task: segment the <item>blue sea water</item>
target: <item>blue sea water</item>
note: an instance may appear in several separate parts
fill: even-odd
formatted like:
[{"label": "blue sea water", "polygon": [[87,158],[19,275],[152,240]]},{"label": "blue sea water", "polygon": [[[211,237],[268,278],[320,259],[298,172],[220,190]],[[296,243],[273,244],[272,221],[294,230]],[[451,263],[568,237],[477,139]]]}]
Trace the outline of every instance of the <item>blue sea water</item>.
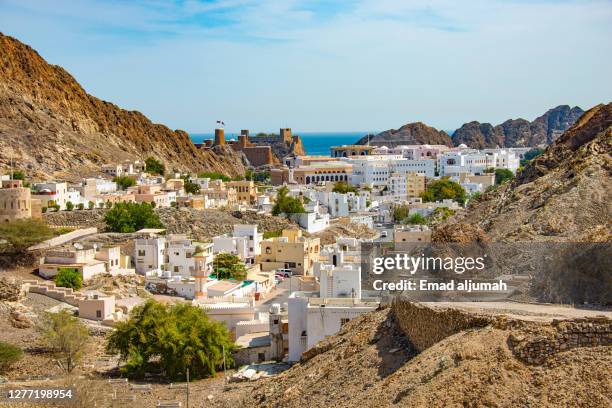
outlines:
[{"label": "blue sea water", "polygon": [[[312,155],[330,155],[330,147],[339,145],[352,144],[356,143],[359,139],[369,133],[364,131],[362,132],[294,132],[294,134],[300,135],[307,154]],[[195,133],[190,135],[193,143],[201,143],[205,140],[214,138],[213,134],[207,133]],[[230,140],[233,138],[237,138],[237,134],[230,134],[226,134],[226,140]]]}]

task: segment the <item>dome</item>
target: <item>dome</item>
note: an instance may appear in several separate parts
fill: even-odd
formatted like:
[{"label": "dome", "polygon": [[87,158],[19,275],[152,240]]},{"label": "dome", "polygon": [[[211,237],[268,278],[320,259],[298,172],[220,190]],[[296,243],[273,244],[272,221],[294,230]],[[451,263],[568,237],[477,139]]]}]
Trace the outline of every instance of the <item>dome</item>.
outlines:
[{"label": "dome", "polygon": [[459,145],[458,148],[464,149],[469,147],[465,144],[463,143]]}]

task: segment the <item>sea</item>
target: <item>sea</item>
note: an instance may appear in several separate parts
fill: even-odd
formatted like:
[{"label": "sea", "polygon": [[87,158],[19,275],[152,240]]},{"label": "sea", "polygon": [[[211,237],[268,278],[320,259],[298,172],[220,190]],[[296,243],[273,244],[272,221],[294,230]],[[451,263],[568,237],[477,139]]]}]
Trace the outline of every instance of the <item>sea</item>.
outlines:
[{"label": "sea", "polygon": [[[343,145],[354,144],[362,137],[370,133],[366,131],[344,132],[302,132],[294,131],[293,134],[297,134],[301,137],[305,150],[308,155],[330,155],[330,147],[334,146]],[[189,135],[194,143],[201,143],[207,139],[214,139],[213,133],[194,133]],[[226,140],[237,139],[237,134],[226,133]]]}]

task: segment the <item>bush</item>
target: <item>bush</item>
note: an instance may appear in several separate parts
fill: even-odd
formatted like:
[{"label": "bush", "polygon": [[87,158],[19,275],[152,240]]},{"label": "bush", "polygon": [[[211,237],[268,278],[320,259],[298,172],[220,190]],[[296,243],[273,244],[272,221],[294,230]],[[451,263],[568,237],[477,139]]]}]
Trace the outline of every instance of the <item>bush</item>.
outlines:
[{"label": "bush", "polygon": [[83,280],[81,274],[79,270],[75,268],[59,268],[58,272],[54,279],[55,283],[58,287],[73,288],[71,289],[77,290],[81,289],[83,284]]},{"label": "bush", "polygon": [[134,178],[127,176],[118,176],[113,178],[113,181],[121,188],[119,189],[125,190],[130,187],[136,185],[136,181]]},{"label": "bush", "polygon": [[202,173],[198,173],[198,177],[201,178],[208,178],[212,180],[219,179],[225,182],[231,181],[230,177],[224,174],[217,172],[200,172]]},{"label": "bush", "polygon": [[427,223],[427,219],[421,215],[417,213],[414,213],[405,220],[409,224],[422,225],[426,225]]},{"label": "bush", "polygon": [[510,180],[514,177],[514,175],[511,170],[503,168],[499,168],[495,170],[495,183],[498,184],[502,184]]},{"label": "bush", "polygon": [[69,200],[66,204],[66,210],[68,211],[72,211],[74,208],[74,204],[70,201]]},{"label": "bush", "polygon": [[266,239],[277,237],[280,237],[282,234],[282,230],[275,230],[273,231],[267,231],[263,233],[263,238]]},{"label": "bush", "polygon": [[18,253],[25,252],[27,248],[55,236],[54,230],[49,227],[43,220],[35,219],[24,219],[14,221],[7,223],[0,223],[0,252],[9,252]]},{"label": "bush", "polygon": [[236,255],[225,253],[220,253],[213,259],[213,271],[218,279],[233,279],[241,281],[245,279],[247,274],[245,265]]},{"label": "bush", "polygon": [[122,373],[130,376],[143,377],[148,372],[161,370],[170,380],[184,379],[188,368],[192,379],[198,379],[215,375],[216,371],[222,367],[224,358],[223,350],[228,367],[233,365],[232,351],[237,348],[231,340],[230,333],[224,325],[209,318],[201,308],[184,303],[167,306],[151,300],[143,305],[134,308],[128,321],[117,324],[108,341],[107,353],[118,353],[126,363],[121,369]]},{"label": "bush", "polygon": [[85,325],[67,311],[65,310],[58,313],[47,313],[41,327],[43,334],[43,344],[51,350],[55,356],[59,365],[68,373],[72,371],[78,364],[82,358],[89,340],[89,331]]},{"label": "bush", "polygon": [[12,365],[22,358],[23,354],[22,350],[18,347],[8,343],[0,341],[0,373],[6,372],[10,367]]},{"label": "bush", "polygon": [[188,176],[184,176],[180,177],[184,180],[184,189],[186,193],[191,194],[195,194],[199,193],[201,187],[197,184],[192,182],[189,176],[187,175]]},{"label": "bush", "polygon": [[115,232],[127,233],[137,231],[143,228],[164,228],[158,216],[153,210],[153,206],[147,203],[116,203],[106,214],[104,219],[110,231]]},{"label": "bush", "polygon": [[338,193],[346,193],[350,192],[357,193],[357,190],[358,191],[356,187],[348,184],[349,183],[342,181],[340,181],[335,183],[332,191]]},{"label": "bush", "polygon": [[145,160],[146,172],[151,174],[160,175],[164,175],[165,173],[165,165],[161,162],[152,157],[150,157]]},{"label": "bush", "polygon": [[89,201],[88,203],[88,207],[91,211],[94,208],[95,204],[93,201]]},{"label": "bush", "polygon": [[427,190],[420,195],[424,202],[433,202],[440,201],[444,199],[451,199],[463,205],[466,199],[466,192],[459,184],[445,177],[439,180],[435,180],[428,184]]},{"label": "bush", "polygon": [[84,209],[84,205],[83,203],[79,203],[76,207],[78,210],[82,210]]},{"label": "bush", "polygon": [[407,205],[398,205],[393,208],[393,218],[396,223],[401,222],[408,217],[409,211],[409,209]]},{"label": "bush", "polygon": [[273,206],[272,213],[274,215],[278,215],[283,213],[289,215],[289,214],[306,213],[302,203],[299,199],[288,196],[288,188],[283,186],[278,190],[275,205]]}]

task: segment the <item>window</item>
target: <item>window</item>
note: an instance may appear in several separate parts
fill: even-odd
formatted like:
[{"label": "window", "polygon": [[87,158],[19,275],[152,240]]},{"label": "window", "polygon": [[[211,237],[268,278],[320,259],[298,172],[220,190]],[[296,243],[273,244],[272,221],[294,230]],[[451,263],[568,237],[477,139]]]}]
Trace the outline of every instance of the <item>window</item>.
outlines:
[{"label": "window", "polygon": [[96,316],[97,318],[101,318],[102,317],[102,313],[101,310],[97,310],[96,312]]},{"label": "window", "polygon": [[279,320],[278,319],[274,319],[273,324],[277,325],[279,322]]},{"label": "window", "polygon": [[138,256],[145,256],[145,252],[146,254],[145,250],[139,250],[138,252]]},{"label": "window", "polygon": [[270,247],[266,247],[265,249],[265,253],[267,254],[271,254],[271,249]]},{"label": "window", "polygon": [[174,266],[174,272],[179,272],[179,267],[178,266]]}]

